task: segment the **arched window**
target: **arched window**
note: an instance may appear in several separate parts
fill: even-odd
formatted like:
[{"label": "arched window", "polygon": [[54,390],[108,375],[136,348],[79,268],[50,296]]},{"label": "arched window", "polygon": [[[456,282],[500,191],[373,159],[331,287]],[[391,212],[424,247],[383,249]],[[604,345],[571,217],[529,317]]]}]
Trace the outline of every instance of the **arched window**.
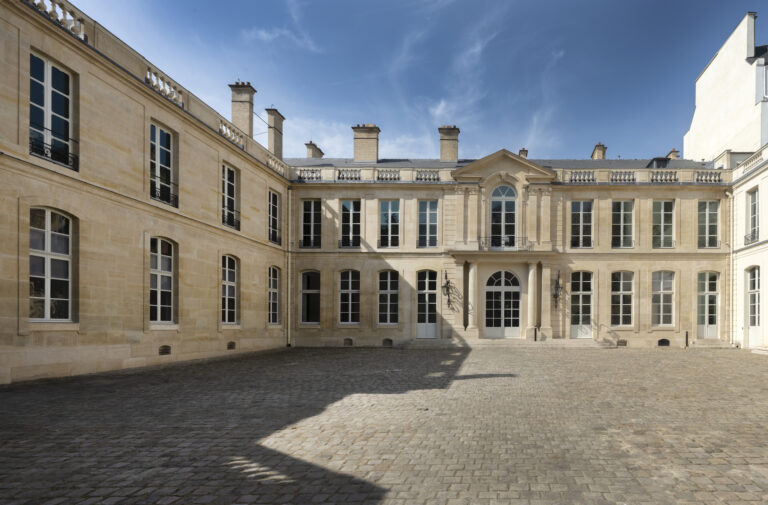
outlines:
[{"label": "arched window", "polygon": [[494,248],[511,248],[515,247],[517,243],[516,236],[516,192],[512,187],[504,185],[496,188],[491,195],[490,216],[490,227],[491,229],[490,246]]},{"label": "arched window", "polygon": [[497,271],[487,279],[485,291],[485,337],[520,337],[520,298],[521,292],[520,281],[514,273],[506,271]]},{"label": "arched window", "polygon": [[174,322],[175,298],[175,277],[174,244],[168,240],[152,236],[150,243],[150,321],[160,323],[170,323]]},{"label": "arched window", "polygon": [[315,271],[302,272],[301,279],[301,323],[320,323],[320,273]]},{"label": "arched window", "polygon": [[341,271],[340,278],[340,310],[339,308],[340,323],[360,323],[360,271],[352,270]]},{"label": "arched window", "polygon": [[280,271],[278,267],[272,266],[268,268],[268,323],[274,325],[280,324],[279,286],[280,282]]},{"label": "arched window", "polygon": [[30,213],[29,260],[30,290],[29,294],[30,306],[29,316],[31,320],[46,321],[72,321],[72,220],[61,213],[53,210],[41,208],[31,208]]},{"label": "arched window", "polygon": [[238,321],[238,312],[237,308],[239,295],[239,291],[237,271],[237,258],[225,254],[222,258],[222,267],[221,271],[222,279],[222,294],[221,305],[222,323],[229,324],[236,324]]}]

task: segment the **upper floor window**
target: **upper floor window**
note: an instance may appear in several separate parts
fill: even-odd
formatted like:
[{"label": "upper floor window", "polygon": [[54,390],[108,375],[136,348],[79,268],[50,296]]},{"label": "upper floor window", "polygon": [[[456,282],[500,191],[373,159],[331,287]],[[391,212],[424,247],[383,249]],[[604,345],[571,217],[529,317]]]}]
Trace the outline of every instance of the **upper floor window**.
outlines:
[{"label": "upper floor window", "polygon": [[379,247],[399,247],[399,200],[380,200],[380,230]]},{"label": "upper floor window", "polygon": [[698,248],[714,248],[719,246],[718,235],[718,225],[719,201],[698,201]]},{"label": "upper floor window", "polygon": [[341,234],[340,247],[356,247],[360,245],[360,214],[361,204],[360,200],[341,200]]},{"label": "upper floor window", "polygon": [[222,223],[238,230],[240,229],[240,221],[237,190],[238,180],[237,170],[222,164]]},{"label": "upper floor window", "polygon": [[759,239],[759,193],[757,188],[747,192],[747,233],[744,241],[745,245],[755,242]]},{"label": "upper floor window", "polygon": [[268,323],[275,325],[280,323],[279,289],[280,275],[279,268],[272,266],[268,270]]},{"label": "upper floor window", "polygon": [[490,207],[490,229],[491,233],[490,246],[495,248],[504,247],[515,247],[516,243],[516,194],[514,189],[508,186],[499,186],[493,192],[491,196]]},{"label": "upper floor window", "polygon": [[73,99],[72,94],[73,82],[71,74],[44,58],[30,53],[30,73],[29,152],[66,165],[73,170],[78,170],[78,161],[74,151],[76,141],[72,139],[72,123]]},{"label": "upper floor window", "polygon": [[150,242],[150,322],[170,323],[174,321],[175,299],[175,278],[174,243],[161,238],[152,237]]},{"label": "upper floor window", "polygon": [[153,123],[150,127],[150,197],[178,208],[178,199],[177,184],[174,172],[173,135],[170,131]]},{"label": "upper floor window", "polygon": [[222,303],[221,307],[222,315],[221,322],[227,324],[236,324],[238,320],[237,306],[238,300],[238,293],[237,262],[236,258],[225,254],[222,258]]},{"label": "upper floor window", "polygon": [[593,202],[591,201],[573,201],[571,204],[571,248],[592,248],[592,214]]},{"label": "upper floor window", "polygon": [[320,323],[320,272],[310,271],[308,272],[303,272],[301,276],[301,323]]},{"label": "upper floor window", "polygon": [[673,223],[674,201],[653,201],[652,232],[652,248],[672,248],[675,244],[673,237]]},{"label": "upper floor window", "polygon": [[300,247],[305,248],[317,248],[321,247],[321,200],[317,199],[307,200],[302,201],[302,237],[300,240]]},{"label": "upper floor window", "polygon": [[379,272],[379,324],[394,324],[398,323],[398,286],[399,276],[397,271],[391,270]]},{"label": "upper floor window", "polygon": [[268,209],[269,211],[268,222],[269,230],[268,228],[269,241],[279,245],[281,244],[280,229],[280,195],[276,192],[270,190],[268,194]]},{"label": "upper floor window", "polygon": [[340,278],[340,307],[339,311],[340,317],[340,323],[360,323],[360,271],[352,270],[341,271]]},{"label": "upper floor window", "polygon": [[652,325],[656,326],[673,324],[674,279],[674,272],[666,271],[652,272],[652,305],[651,309],[652,317]]},{"label": "upper floor window", "polygon": [[417,247],[437,247],[437,232],[438,204],[438,200],[422,200],[418,202],[418,240]]},{"label": "upper floor window", "polygon": [[29,290],[30,309],[29,316],[31,320],[67,321],[72,320],[72,253],[71,249],[72,227],[70,218],[49,209],[33,208],[30,212],[29,261]]},{"label": "upper floor window", "polygon": [[632,324],[633,290],[633,272],[621,271],[623,272],[613,272],[611,275],[611,325],[616,326],[628,326]]},{"label": "upper floor window", "polygon": [[634,246],[633,233],[633,201],[628,200],[626,201],[616,201],[612,202],[612,248],[631,248]]}]

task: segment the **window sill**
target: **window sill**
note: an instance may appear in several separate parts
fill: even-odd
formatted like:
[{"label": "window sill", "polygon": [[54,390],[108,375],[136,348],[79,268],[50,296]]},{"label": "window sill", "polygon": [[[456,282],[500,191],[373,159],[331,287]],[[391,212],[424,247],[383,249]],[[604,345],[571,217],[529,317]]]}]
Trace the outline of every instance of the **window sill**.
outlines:
[{"label": "window sill", "polygon": [[361,323],[357,322],[339,322],[338,325],[340,327],[359,327]]},{"label": "window sill", "polygon": [[282,324],[278,323],[268,323],[267,325],[267,329],[282,329]]},{"label": "window sill", "polygon": [[321,322],[306,322],[300,321],[299,323],[299,327],[313,328],[317,328],[321,326]]},{"label": "window sill", "polygon": [[49,321],[29,321],[30,331],[66,331],[79,332],[79,323],[70,321],[63,321],[59,322]]},{"label": "window sill", "polygon": [[176,323],[150,323],[149,329],[152,331],[178,331],[180,326]]},{"label": "window sill", "polygon": [[241,325],[238,323],[221,323],[221,330],[238,330],[242,329]]},{"label": "window sill", "polygon": [[611,325],[610,328],[619,331],[624,331],[635,330],[634,325]]}]

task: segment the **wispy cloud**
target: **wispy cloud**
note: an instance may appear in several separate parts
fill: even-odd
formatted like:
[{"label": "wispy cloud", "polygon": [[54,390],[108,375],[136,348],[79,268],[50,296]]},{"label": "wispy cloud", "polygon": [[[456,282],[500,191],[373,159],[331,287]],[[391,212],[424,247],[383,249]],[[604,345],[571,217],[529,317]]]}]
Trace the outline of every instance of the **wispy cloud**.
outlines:
[{"label": "wispy cloud", "polygon": [[292,27],[275,27],[271,28],[255,27],[245,29],[241,31],[241,37],[246,41],[258,40],[269,43],[277,39],[284,38],[291,41],[297,46],[301,48],[316,53],[320,53],[324,51],[316,44],[302,24],[302,18],[301,5],[298,0],[286,0],[286,4],[292,23]]},{"label": "wispy cloud", "polygon": [[304,157],[306,152],[305,143],[311,140],[321,148],[328,157],[351,157],[352,149],[352,131],[349,125],[336,121],[327,121],[304,117],[291,117],[288,127],[284,129],[284,148],[286,157]]},{"label": "wispy cloud", "polygon": [[539,97],[539,104],[533,112],[529,123],[523,136],[524,141],[523,145],[531,151],[537,151],[542,154],[557,147],[560,141],[557,130],[554,126],[557,110],[557,103],[555,89],[555,82],[552,75],[556,65],[565,55],[564,50],[557,50],[552,52],[540,78]]}]

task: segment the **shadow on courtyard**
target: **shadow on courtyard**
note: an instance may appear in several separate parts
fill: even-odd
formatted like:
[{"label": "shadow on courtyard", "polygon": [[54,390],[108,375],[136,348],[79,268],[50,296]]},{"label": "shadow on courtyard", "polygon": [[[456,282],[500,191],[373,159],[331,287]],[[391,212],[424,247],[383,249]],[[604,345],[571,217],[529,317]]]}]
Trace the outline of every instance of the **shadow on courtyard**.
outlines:
[{"label": "shadow on courtyard", "polygon": [[[159,368],[13,385],[0,389],[0,496],[38,503],[53,497],[122,497],[109,503],[163,503],[171,497],[180,497],[179,503],[308,503],[323,494],[329,502],[378,503],[388,490],[371,483],[315,465],[260,445],[259,440],[302,420],[321,413],[328,406],[352,394],[400,394],[415,390],[448,388],[453,381],[515,375],[507,374],[456,376],[470,350],[295,349],[278,352]],[[297,445],[314,443],[310,440],[296,440]],[[353,414],[365,416],[363,408]]]}]

